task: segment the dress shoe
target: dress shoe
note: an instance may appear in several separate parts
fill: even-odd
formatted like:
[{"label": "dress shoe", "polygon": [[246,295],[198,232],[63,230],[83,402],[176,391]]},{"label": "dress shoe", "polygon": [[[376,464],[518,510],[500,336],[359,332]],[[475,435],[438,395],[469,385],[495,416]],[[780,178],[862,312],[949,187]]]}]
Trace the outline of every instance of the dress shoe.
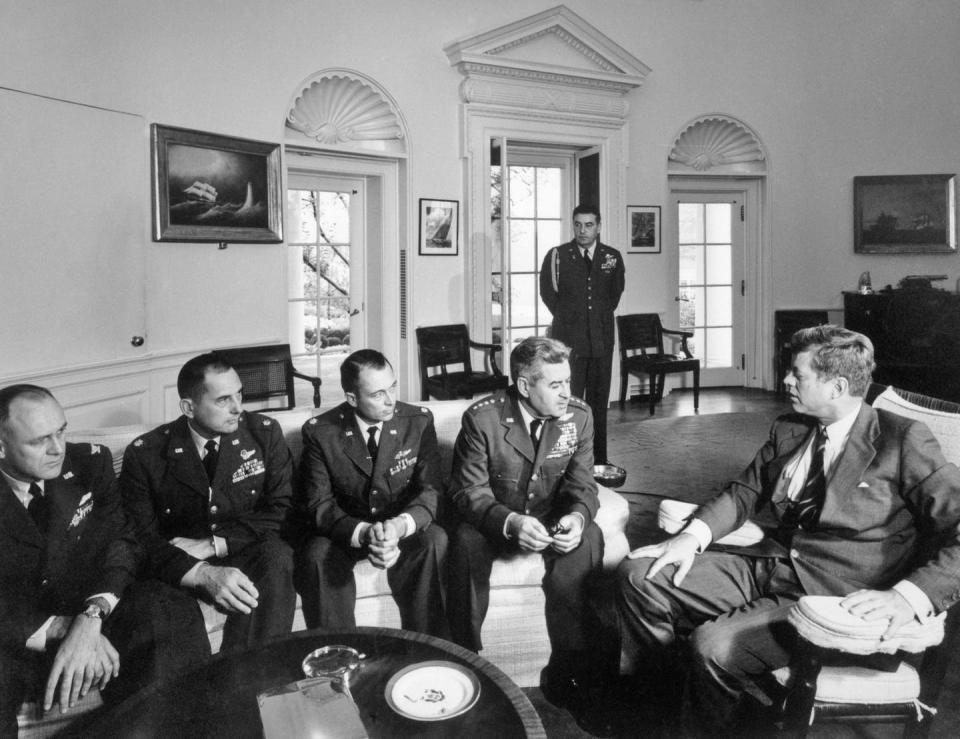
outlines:
[{"label": "dress shoe", "polygon": [[596,737],[615,737],[615,725],[606,711],[607,702],[601,699],[600,690],[595,686],[589,685],[571,675],[562,675],[545,667],[541,672],[540,688],[544,696],[551,704],[568,710],[582,730]]}]

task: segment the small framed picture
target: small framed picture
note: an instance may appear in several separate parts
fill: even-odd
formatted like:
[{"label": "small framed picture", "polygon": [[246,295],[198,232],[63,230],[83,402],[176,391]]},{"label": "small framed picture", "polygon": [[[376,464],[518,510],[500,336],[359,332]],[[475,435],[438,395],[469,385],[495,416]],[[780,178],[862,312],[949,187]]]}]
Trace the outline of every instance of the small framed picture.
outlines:
[{"label": "small framed picture", "polygon": [[660,206],[627,206],[627,232],[629,236],[629,243],[626,253],[644,254],[661,252],[661,239]]},{"label": "small framed picture", "polygon": [[459,202],[454,200],[427,199],[421,198],[419,202],[419,255],[430,255],[457,256],[459,249]]}]

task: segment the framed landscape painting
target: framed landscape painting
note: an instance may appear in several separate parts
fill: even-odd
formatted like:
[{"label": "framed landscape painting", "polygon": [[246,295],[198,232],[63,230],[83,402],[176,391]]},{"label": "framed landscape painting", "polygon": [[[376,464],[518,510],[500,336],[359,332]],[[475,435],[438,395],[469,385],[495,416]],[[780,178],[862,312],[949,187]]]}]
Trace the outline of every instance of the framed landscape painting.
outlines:
[{"label": "framed landscape painting", "polygon": [[628,253],[661,253],[661,239],[660,206],[627,206],[627,230],[629,237]]},{"label": "framed landscape painting", "polygon": [[871,176],[854,177],[854,253],[873,254],[912,253],[951,253],[957,250],[955,206],[955,174],[933,174],[927,175]]},{"label": "framed landscape painting", "polygon": [[437,255],[454,256],[458,254],[458,246],[459,220],[458,216],[459,202],[454,200],[420,199],[419,230],[419,255]]},{"label": "framed landscape painting", "polygon": [[282,241],[282,201],[280,183],[280,145],[154,124],[152,128],[152,177],[154,241],[169,241],[273,243]]}]

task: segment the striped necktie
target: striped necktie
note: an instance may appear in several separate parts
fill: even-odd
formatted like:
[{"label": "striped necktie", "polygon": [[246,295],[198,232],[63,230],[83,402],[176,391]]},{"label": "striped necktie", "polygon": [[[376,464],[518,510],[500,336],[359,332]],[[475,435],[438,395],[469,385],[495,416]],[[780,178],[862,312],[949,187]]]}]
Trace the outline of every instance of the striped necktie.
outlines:
[{"label": "striped necktie", "polygon": [[806,479],[802,488],[785,513],[786,523],[806,529],[811,530],[816,526],[824,501],[826,486],[824,463],[824,456],[828,437],[825,429],[820,426],[812,443],[814,449]]}]

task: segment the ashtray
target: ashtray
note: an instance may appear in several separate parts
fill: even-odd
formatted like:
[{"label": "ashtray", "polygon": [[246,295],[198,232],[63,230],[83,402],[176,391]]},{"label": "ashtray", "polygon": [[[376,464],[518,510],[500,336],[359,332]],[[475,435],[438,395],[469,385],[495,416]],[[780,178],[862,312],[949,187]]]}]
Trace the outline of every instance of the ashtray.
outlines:
[{"label": "ashtray", "polygon": [[618,466],[609,464],[603,465],[593,465],[592,472],[594,479],[597,483],[609,488],[615,488],[624,484],[627,474],[625,470]]},{"label": "ashtray", "polygon": [[351,647],[343,645],[328,645],[310,652],[304,659],[302,663],[302,669],[306,677],[310,678],[319,677],[326,677],[348,683],[351,675],[359,666],[364,656]]}]

